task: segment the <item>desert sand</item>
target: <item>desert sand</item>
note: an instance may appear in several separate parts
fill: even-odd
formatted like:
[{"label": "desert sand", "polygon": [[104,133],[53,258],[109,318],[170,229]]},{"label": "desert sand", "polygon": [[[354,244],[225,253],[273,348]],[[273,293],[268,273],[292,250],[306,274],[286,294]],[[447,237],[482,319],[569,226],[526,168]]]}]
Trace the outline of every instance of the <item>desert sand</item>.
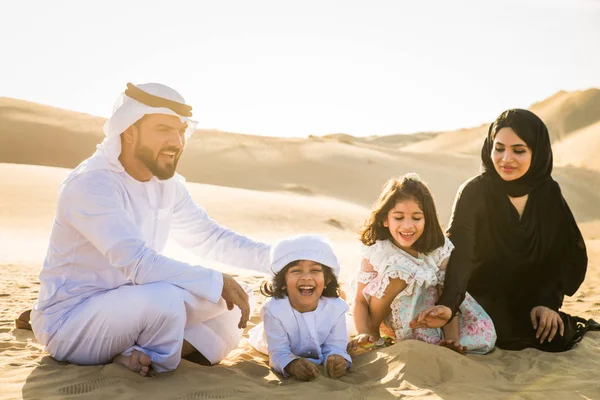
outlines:
[{"label": "desert sand", "polygon": [[[349,374],[337,381],[322,376],[310,383],[284,379],[270,371],[266,357],[251,349],[245,339],[221,364],[207,368],[186,361],[174,372],[143,378],[117,365],[84,367],[59,363],[51,359],[30,331],[15,329],[14,319],[35,301],[39,287],[38,275],[42,265],[55,210],[58,185],[75,165],[90,155],[101,140],[103,119],[19,100],[0,98],[0,399],[110,398],[115,399],[216,399],[220,398],[277,399],[303,396],[319,399],[600,399],[600,333],[591,332],[573,350],[562,354],[550,354],[531,349],[515,352],[497,349],[485,356],[455,354],[449,350],[410,340],[356,357]],[[478,151],[486,126],[451,132],[424,133],[408,138],[402,135],[362,138],[340,135],[291,139],[242,135],[216,131],[199,131],[190,141],[180,164],[180,173],[186,177],[193,197],[220,223],[252,237],[266,242],[295,233],[322,233],[331,239],[342,264],[341,282],[347,286],[359,261],[357,231],[386,179],[408,172],[418,172],[429,184],[436,199],[441,220],[447,222],[457,188],[466,179],[478,173]],[[593,89],[581,92],[561,92],[531,107],[554,126],[555,174],[586,238],[590,260],[586,281],[574,297],[565,299],[564,310],[585,317],[600,317],[600,168],[597,154],[600,149],[600,90]],[[257,290],[265,276],[240,268],[206,263],[170,242],[166,254],[180,259],[230,272],[255,289],[255,310],[249,328],[259,321],[258,310],[264,299]]]}]

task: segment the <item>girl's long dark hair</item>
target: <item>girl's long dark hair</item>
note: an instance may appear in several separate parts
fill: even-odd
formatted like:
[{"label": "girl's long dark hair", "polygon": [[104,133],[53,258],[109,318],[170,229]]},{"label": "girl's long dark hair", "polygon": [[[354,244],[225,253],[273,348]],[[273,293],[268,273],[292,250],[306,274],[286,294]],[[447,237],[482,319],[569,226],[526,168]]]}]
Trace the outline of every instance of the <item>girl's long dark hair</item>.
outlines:
[{"label": "girl's long dark hair", "polygon": [[411,199],[417,203],[424,213],[425,225],[423,234],[414,244],[412,248],[421,253],[428,253],[444,245],[445,237],[437,215],[434,200],[426,184],[413,174],[408,174],[398,179],[391,179],[386,183],[382,192],[373,206],[371,213],[360,232],[360,240],[367,246],[371,246],[378,240],[391,239],[389,229],[383,225],[390,210],[394,208],[397,202]]}]

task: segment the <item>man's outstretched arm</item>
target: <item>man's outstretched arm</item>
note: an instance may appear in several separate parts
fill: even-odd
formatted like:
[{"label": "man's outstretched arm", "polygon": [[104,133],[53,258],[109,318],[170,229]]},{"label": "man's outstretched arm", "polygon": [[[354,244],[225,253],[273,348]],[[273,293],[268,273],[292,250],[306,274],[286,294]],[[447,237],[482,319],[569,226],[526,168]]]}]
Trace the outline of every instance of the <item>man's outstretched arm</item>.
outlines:
[{"label": "man's outstretched arm", "polygon": [[241,268],[253,270],[266,274],[270,274],[269,259],[270,246],[264,243],[256,241],[239,234],[220,225],[209,217],[205,210],[194,201],[183,184],[178,186],[177,198],[173,216],[172,233],[173,237],[179,244],[193,252],[200,257]]}]

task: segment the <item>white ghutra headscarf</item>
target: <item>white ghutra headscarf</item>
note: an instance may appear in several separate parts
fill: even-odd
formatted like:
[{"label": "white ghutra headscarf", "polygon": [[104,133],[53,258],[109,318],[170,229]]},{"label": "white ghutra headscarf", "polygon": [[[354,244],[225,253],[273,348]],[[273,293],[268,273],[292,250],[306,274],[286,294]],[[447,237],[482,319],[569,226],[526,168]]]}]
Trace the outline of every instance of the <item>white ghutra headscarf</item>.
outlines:
[{"label": "white ghutra headscarf", "polygon": [[106,137],[98,146],[94,155],[79,165],[64,182],[66,183],[81,173],[92,170],[107,169],[117,172],[123,172],[124,168],[118,159],[121,153],[121,134],[129,127],[148,114],[163,114],[177,116],[182,123],[188,124],[185,133],[186,140],[192,135],[198,122],[190,119],[192,107],[186,104],[184,98],[175,90],[165,85],[157,83],[146,83],[135,86],[129,82],[127,90],[120,94],[115,104],[112,116],[105,122],[103,130]]},{"label": "white ghutra headscarf", "polygon": [[[192,135],[198,122],[190,119],[187,115],[191,116],[191,107],[185,104],[185,99],[175,90],[167,86],[157,83],[146,83],[136,86],[128,83],[128,89],[120,95],[115,104],[112,115],[104,125],[104,132],[107,138],[96,148],[110,160],[111,164],[115,163],[122,169],[118,158],[121,152],[121,142],[120,135],[129,127],[146,115],[151,114],[164,114],[179,117],[180,121],[187,124],[185,135],[186,140]],[[182,112],[179,115],[175,110]]]}]

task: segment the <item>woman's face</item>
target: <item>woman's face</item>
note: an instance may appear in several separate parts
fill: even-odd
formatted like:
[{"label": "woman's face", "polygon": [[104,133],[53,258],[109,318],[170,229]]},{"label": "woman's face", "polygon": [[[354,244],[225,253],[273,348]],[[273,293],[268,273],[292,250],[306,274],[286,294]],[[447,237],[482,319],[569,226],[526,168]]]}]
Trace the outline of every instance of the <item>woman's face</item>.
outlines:
[{"label": "woman's face", "polygon": [[518,179],[524,175],[530,167],[532,158],[532,151],[522,139],[516,134],[512,128],[508,127],[504,127],[498,131],[494,140],[492,150],[491,157],[495,168],[500,177],[506,181],[512,181]]}]

